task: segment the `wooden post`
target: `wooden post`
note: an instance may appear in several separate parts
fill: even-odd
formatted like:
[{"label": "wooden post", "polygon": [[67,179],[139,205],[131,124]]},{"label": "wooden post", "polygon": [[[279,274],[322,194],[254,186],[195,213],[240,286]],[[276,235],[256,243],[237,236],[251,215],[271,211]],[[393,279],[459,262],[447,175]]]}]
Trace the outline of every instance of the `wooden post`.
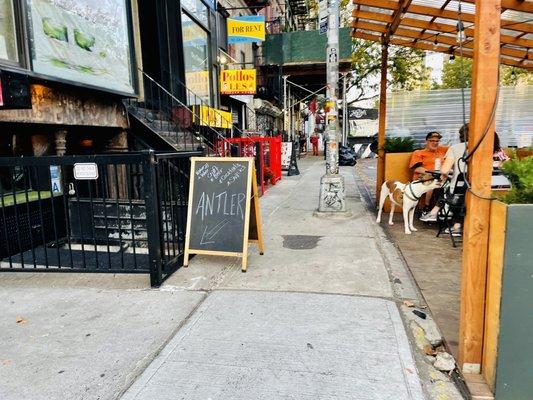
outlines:
[{"label": "wooden post", "polygon": [[380,96],[379,115],[378,147],[378,163],[377,168],[376,191],[376,203],[378,203],[380,194],[381,187],[384,181],[385,171],[385,153],[383,149],[385,144],[386,113],[386,101],[387,79],[388,53],[388,41],[384,40],[382,44],[381,71]]},{"label": "wooden post", "polygon": [[56,155],[60,156],[64,156],[66,152],[66,141],[67,131],[65,130],[59,130],[55,132],[55,139]]},{"label": "wooden post", "polygon": [[[128,198],[127,169],[125,165],[108,165],[108,182],[109,198]],[[105,149],[107,153],[123,153],[128,152],[128,139],[126,130],[121,130],[110,138]]]},{"label": "wooden post", "polygon": [[[469,139],[469,153],[473,151],[474,146],[480,141],[488,127],[486,135],[468,163],[468,173],[473,192],[479,196],[491,198],[492,157],[495,123],[492,118],[498,91],[498,77],[500,46],[500,34],[501,0],[476,0],[474,51]],[[462,271],[459,346],[459,365],[463,373],[481,373],[487,269],[489,221],[491,201],[475,196],[469,192],[466,198],[466,207],[467,213],[465,218]]]}]

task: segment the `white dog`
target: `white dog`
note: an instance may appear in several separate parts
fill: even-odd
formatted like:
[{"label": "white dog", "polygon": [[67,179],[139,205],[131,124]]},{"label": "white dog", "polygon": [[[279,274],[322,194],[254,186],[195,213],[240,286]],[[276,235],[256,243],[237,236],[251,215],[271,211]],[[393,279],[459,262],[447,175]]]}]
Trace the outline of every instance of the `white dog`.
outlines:
[{"label": "white dog", "polygon": [[395,206],[397,205],[403,207],[403,215],[405,234],[411,234],[412,231],[417,231],[413,224],[415,208],[423,194],[433,189],[439,188],[441,184],[440,180],[436,179],[432,174],[426,173],[420,176],[418,180],[405,184],[398,181],[385,181],[381,188],[379,207],[378,214],[376,222],[380,223],[384,202],[388,196],[391,202],[391,208],[389,220],[389,225],[393,225],[393,218]]}]

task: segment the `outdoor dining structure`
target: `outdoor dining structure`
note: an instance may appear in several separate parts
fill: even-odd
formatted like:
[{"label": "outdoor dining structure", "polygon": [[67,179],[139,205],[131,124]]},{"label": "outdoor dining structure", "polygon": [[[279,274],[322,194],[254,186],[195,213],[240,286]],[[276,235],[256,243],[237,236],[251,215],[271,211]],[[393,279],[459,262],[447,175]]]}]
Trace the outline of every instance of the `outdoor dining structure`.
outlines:
[{"label": "outdoor dining structure", "polygon": [[[503,258],[503,246],[495,236],[490,238],[491,218],[496,223],[495,208],[491,199],[492,156],[495,125],[494,119],[499,89],[499,69],[501,64],[533,70],[533,0],[353,0],[352,37],[379,42],[382,46],[381,80],[378,146],[382,150],[385,142],[388,50],[390,45],[403,46],[473,58],[470,115],[465,117],[470,124],[468,175],[471,186],[466,198],[466,210],[463,246],[458,364],[467,381],[485,382],[498,399],[513,399],[526,398],[533,393],[531,378],[531,337],[529,331],[532,323],[530,314],[518,316],[503,315],[507,301],[502,297],[527,295],[526,306],[531,308],[531,288],[524,291],[518,287],[511,295],[502,293],[502,271],[494,274],[491,258],[498,247]],[[377,177],[377,199],[384,179],[384,153],[380,149]],[[520,327],[507,339],[505,331],[513,318],[522,318]],[[515,250],[514,254],[527,259],[527,255]],[[507,242],[505,258],[509,257],[510,249]],[[515,348],[504,340],[515,342]],[[518,235],[514,242],[519,243],[521,239]]]}]

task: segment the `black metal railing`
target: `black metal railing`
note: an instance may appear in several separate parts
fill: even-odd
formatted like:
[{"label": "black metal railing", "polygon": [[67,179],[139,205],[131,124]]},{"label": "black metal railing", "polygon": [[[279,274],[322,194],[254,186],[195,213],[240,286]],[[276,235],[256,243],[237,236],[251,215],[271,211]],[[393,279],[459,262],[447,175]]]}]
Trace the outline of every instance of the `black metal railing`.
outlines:
[{"label": "black metal railing", "polygon": [[[150,151],[139,153],[51,157],[0,157],[0,271],[63,272],[150,273],[152,286],[157,286],[170,274],[182,265],[185,234],[190,162],[190,156],[200,156],[203,152],[186,152],[159,154]],[[85,166],[92,175],[79,176]]]},{"label": "black metal railing", "polygon": [[[209,117],[199,106],[207,106],[206,102],[186,88],[173,83],[174,90],[170,91],[143,71],[140,71],[143,78],[144,95],[142,100],[136,99],[125,99],[125,105],[128,111],[178,151],[202,150],[209,156],[216,155],[220,156],[221,143],[227,139],[222,128],[218,130],[208,121]],[[220,120],[223,116],[216,110],[212,108],[208,111]],[[188,104],[187,98],[197,104]],[[231,129],[231,121],[228,121],[229,125],[228,130]]]},{"label": "black metal railing", "polygon": [[284,33],[297,31],[302,30],[314,30],[318,29],[318,24],[317,17],[311,17],[310,18],[306,11],[304,14],[299,16],[290,23],[288,19],[282,16],[275,19],[269,21],[265,21],[265,30],[267,35]]},{"label": "black metal railing", "polygon": [[[190,89],[174,74],[166,72],[168,76],[167,80],[172,83],[172,92],[174,93],[183,95],[188,106],[195,114],[201,114],[197,110],[202,109],[200,107],[209,108],[215,120],[222,122],[226,125],[228,125],[228,129],[233,130],[234,136],[241,137],[249,137],[248,133],[241,129],[237,126],[233,125],[233,121],[217,109],[211,107],[209,102],[206,100],[206,96],[199,95]],[[201,126],[200,129],[205,129],[206,127]]]}]

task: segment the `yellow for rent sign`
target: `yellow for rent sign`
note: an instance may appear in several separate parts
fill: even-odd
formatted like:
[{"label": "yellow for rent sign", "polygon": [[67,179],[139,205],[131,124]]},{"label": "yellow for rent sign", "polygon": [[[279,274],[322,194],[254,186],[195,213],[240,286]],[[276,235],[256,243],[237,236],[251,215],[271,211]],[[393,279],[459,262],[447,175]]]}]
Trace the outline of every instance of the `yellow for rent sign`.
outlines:
[{"label": "yellow for rent sign", "polygon": [[221,71],[220,84],[221,90],[221,94],[225,94],[248,95],[256,93],[256,69],[244,69],[242,70],[225,70]]},{"label": "yellow for rent sign", "polygon": [[255,42],[260,42],[265,40],[265,20],[263,15],[249,15],[247,16],[242,16],[230,18],[227,19],[227,23],[228,43]]}]

